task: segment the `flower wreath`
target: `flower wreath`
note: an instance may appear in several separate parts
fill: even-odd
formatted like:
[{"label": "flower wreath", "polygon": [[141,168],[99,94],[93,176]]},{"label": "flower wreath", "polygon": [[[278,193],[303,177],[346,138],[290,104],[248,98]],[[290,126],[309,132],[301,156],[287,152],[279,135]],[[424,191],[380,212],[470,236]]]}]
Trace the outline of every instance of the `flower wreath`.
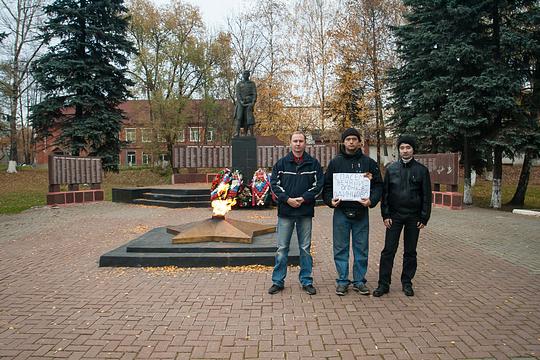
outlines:
[{"label": "flower wreath", "polygon": [[251,186],[252,194],[252,206],[264,206],[266,205],[271,186],[270,185],[270,179],[264,169],[260,168],[254,173]]},{"label": "flower wreath", "polygon": [[236,197],[240,188],[242,184],[242,174],[237,170],[232,171],[226,167],[218,173],[215,177],[212,183],[211,188],[211,192],[210,201],[232,199]]}]

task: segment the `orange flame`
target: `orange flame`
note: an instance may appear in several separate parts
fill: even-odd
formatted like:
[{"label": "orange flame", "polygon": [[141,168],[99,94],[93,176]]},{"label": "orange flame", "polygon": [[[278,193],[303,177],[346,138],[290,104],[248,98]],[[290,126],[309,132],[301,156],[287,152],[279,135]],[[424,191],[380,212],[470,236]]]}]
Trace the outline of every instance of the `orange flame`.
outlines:
[{"label": "orange flame", "polygon": [[213,215],[216,216],[223,216],[228,212],[230,211],[232,206],[233,206],[237,203],[235,199],[227,199],[223,200],[216,200],[212,201],[211,205],[213,210]]}]

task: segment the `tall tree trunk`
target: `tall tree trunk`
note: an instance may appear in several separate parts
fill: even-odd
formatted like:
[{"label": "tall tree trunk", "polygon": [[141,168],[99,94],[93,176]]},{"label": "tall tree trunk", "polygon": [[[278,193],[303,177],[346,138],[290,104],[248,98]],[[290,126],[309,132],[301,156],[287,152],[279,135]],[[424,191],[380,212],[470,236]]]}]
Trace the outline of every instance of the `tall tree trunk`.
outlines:
[{"label": "tall tree trunk", "polygon": [[519,179],[516,190],[513,197],[507,205],[520,206],[524,206],[525,199],[532,166],[532,153],[529,151],[527,151],[524,157],[523,163]]},{"label": "tall tree trunk", "polygon": [[372,45],[371,58],[373,73],[373,77],[375,97],[375,108],[377,121],[378,135],[378,159],[379,165],[381,165],[380,156],[380,144],[382,141],[383,153],[386,163],[388,159],[388,152],[386,142],[385,125],[383,115],[380,74],[378,56],[378,44],[376,31],[375,16],[374,9],[371,9],[371,25]]},{"label": "tall tree trunk", "polygon": [[[502,197],[502,158],[503,148],[499,144],[494,147],[492,192],[491,203],[491,207],[497,209],[501,209]],[[493,42],[495,46],[494,55],[494,60],[496,64],[501,64],[501,52],[500,48],[501,44],[500,39],[500,22],[499,1],[497,0],[493,2],[492,16],[493,22],[492,29],[493,27]],[[502,132],[502,114],[498,112],[495,116],[493,125],[496,131],[496,136]]]},{"label": "tall tree trunk", "polygon": [[486,167],[485,180],[490,181],[494,180],[493,179],[493,154],[492,150],[490,150],[486,157]]},{"label": "tall tree trunk", "polygon": [[380,128],[379,119],[377,115],[376,117],[376,137],[377,157],[377,163],[380,167],[381,165],[381,141]]},{"label": "tall tree trunk", "polygon": [[473,204],[472,192],[471,177],[471,170],[470,151],[469,139],[466,135],[464,138],[463,160],[464,170],[464,195],[463,200],[464,204],[469,205]]},{"label": "tall tree trunk", "polygon": [[496,209],[500,209],[502,202],[502,158],[503,148],[498,145],[494,147],[494,159],[493,174],[492,191],[491,202],[490,206]]},{"label": "tall tree trunk", "polygon": [[10,102],[10,113],[9,117],[10,129],[10,142],[9,163],[7,171],[9,173],[17,173],[16,167],[18,160],[18,141],[17,126],[16,121],[17,117],[18,87],[16,77],[19,74],[14,74],[15,79],[12,85],[12,92]]},{"label": "tall tree trunk", "polygon": [[10,105],[10,116],[9,120],[10,124],[10,154],[9,158],[10,162],[10,167],[7,172],[17,172],[13,167],[18,161],[18,147],[17,118],[18,111],[17,110],[19,99],[20,86],[19,79],[19,68],[18,63],[16,60],[12,69],[13,73],[12,75],[13,79],[11,84]]}]

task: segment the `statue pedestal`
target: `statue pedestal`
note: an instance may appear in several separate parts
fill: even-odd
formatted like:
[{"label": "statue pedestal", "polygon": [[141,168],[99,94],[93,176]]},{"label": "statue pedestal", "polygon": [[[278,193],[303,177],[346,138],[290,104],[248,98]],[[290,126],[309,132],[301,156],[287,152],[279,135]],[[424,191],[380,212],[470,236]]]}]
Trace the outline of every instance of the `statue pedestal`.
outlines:
[{"label": "statue pedestal", "polygon": [[241,136],[232,138],[232,169],[238,169],[243,175],[244,179],[251,179],[255,171],[258,169],[257,164],[257,147],[256,138],[253,136]]}]

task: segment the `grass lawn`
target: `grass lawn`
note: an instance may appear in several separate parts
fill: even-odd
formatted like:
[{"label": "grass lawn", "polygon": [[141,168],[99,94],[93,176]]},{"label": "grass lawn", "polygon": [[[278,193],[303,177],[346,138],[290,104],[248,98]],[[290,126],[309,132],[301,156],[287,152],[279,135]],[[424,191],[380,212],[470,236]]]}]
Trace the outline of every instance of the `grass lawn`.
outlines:
[{"label": "grass lawn", "polygon": [[[491,196],[491,182],[482,180],[482,181],[477,182],[473,189],[473,205],[486,208],[490,206]],[[522,208],[540,210],[540,185],[533,185],[529,183],[525,199],[525,206]],[[516,207],[504,205],[510,201],[514,194],[516,186],[515,184],[511,185],[507,185],[503,184],[502,193],[502,198],[503,210],[510,211]],[[462,192],[462,185],[461,190]]]},{"label": "grass lawn", "polygon": [[[6,214],[17,213],[35,206],[43,206],[46,202],[46,194],[48,190],[48,174],[46,169],[34,169],[30,167],[18,168],[18,174],[7,174],[5,166],[0,168],[0,214]],[[105,200],[110,201],[112,197],[112,187],[134,187],[167,184],[171,182],[170,174],[161,174],[150,169],[129,168],[122,170],[118,173],[106,173],[102,186],[105,192]],[[534,167],[530,178],[525,203],[525,209],[540,209],[540,167]],[[505,166],[503,177],[503,204],[508,202],[513,195],[520,171],[520,167]],[[491,195],[491,182],[479,179],[473,190],[473,201],[475,206],[489,207]],[[503,210],[511,211],[511,207],[503,206]],[[463,191],[462,184],[459,189]]]},{"label": "grass lawn", "polygon": [[[48,191],[48,173],[46,169],[34,169],[30,167],[26,167],[18,168],[17,174],[10,174],[6,173],[6,166],[0,169],[0,214],[6,214],[17,213],[35,206],[42,206],[46,204],[46,194]],[[105,194],[105,200],[110,201],[112,197],[112,187],[132,187],[167,184],[171,184],[171,179],[170,174],[160,174],[150,169],[139,169],[135,168],[122,170],[118,173],[105,173],[105,177],[102,184]]]}]

